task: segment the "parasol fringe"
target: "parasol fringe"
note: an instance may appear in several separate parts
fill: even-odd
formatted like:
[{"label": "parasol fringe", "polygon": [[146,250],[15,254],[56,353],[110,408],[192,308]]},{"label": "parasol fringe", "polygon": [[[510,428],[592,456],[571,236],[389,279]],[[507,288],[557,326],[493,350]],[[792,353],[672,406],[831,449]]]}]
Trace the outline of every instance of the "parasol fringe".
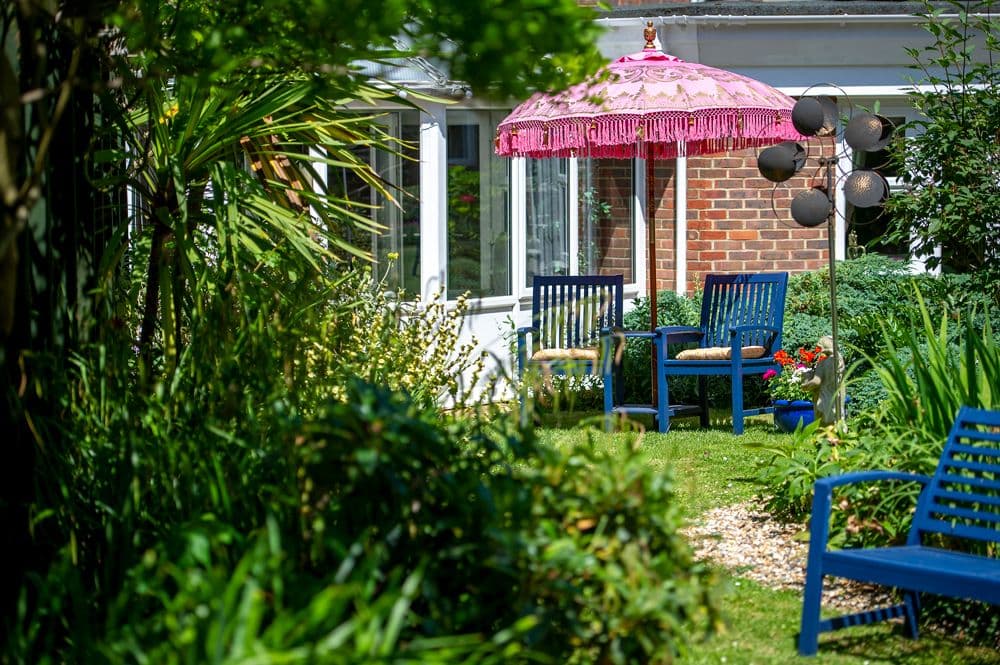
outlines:
[{"label": "parasol fringe", "polygon": [[551,121],[534,120],[505,122],[498,130],[495,145],[497,154],[504,156],[547,157],[583,156],[621,158],[646,157],[671,158],[683,153],[689,156],[772,144],[782,140],[795,140],[801,138],[792,125],[789,111],[768,109],[744,109],[737,112],[723,109],[711,109],[692,113],[680,112],[656,112],[645,114],[561,118]]}]

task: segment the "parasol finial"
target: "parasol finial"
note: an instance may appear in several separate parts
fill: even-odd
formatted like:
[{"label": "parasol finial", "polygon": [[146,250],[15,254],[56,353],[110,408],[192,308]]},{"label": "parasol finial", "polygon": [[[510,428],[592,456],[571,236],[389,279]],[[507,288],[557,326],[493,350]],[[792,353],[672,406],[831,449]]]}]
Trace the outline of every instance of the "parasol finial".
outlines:
[{"label": "parasol finial", "polygon": [[655,41],[657,35],[656,30],[653,26],[653,21],[647,21],[646,26],[643,31],[643,36],[646,41],[644,48],[644,50],[656,50]]}]

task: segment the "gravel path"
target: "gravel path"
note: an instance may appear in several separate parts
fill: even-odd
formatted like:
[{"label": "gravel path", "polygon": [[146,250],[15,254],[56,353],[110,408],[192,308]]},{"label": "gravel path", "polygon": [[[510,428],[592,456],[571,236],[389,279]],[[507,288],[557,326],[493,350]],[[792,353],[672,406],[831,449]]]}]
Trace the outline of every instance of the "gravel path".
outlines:
[{"label": "gravel path", "polygon": [[[791,589],[801,592],[804,581],[808,545],[805,540],[797,540],[796,535],[802,530],[796,525],[783,524],[757,509],[754,501],[708,511],[697,522],[683,529],[698,557],[710,560],[726,568],[735,576],[750,579],[762,585],[777,589]],[[856,611],[892,603],[891,598],[883,589],[836,578],[827,578],[824,587],[823,605],[836,607],[846,611]]]}]

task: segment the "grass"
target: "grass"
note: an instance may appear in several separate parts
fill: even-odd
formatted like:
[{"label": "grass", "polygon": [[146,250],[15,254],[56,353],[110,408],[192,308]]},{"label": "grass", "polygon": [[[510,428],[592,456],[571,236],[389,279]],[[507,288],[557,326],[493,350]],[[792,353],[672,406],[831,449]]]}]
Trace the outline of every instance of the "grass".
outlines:
[{"label": "grass", "polygon": [[[860,665],[903,663],[919,665],[1000,665],[1000,651],[970,645],[923,627],[919,641],[906,638],[899,623],[885,623],[821,634],[819,656],[809,659],[799,657],[796,648],[801,606],[800,592],[769,589],[744,578],[728,576],[724,602],[726,632],[692,645],[689,653],[678,662],[687,665],[719,664],[734,665],[801,663]],[[697,419],[676,419],[669,434],[642,433],[643,451],[651,467],[674,473],[677,493],[690,519],[707,510],[754,499],[759,489],[754,480],[758,465],[767,462],[768,452],[746,444],[780,443],[789,435],[776,432],[768,418],[750,419],[743,437],[733,436],[729,419],[714,421],[708,430],[696,429]],[[600,425],[600,415],[579,412],[544,415],[541,439],[557,447],[582,445],[586,440],[580,424]],[[628,434],[599,432],[594,435],[594,445],[611,450],[620,449]]]}]

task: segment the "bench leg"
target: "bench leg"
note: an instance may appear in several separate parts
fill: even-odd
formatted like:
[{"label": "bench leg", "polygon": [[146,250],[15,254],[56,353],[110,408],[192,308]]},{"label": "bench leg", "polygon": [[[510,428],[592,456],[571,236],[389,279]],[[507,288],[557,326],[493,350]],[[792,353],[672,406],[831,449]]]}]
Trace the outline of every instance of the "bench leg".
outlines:
[{"label": "bench leg", "polygon": [[661,433],[666,433],[669,429],[669,396],[668,383],[661,363],[658,363],[657,378],[657,414],[656,418],[657,422],[657,431]]},{"label": "bench leg", "polygon": [[613,416],[615,383],[613,379],[613,372],[605,368],[603,375],[603,399],[604,421],[604,428],[607,433],[613,431]]},{"label": "bench leg", "polygon": [[919,636],[917,623],[919,616],[919,598],[917,592],[904,592],[903,597],[904,619],[904,623],[907,636],[915,640]]},{"label": "bench leg", "polygon": [[815,567],[808,567],[804,591],[803,604],[798,645],[799,654],[805,656],[811,656],[816,654],[818,649],[818,638],[820,627],[820,616],[823,580],[823,573]]}]

